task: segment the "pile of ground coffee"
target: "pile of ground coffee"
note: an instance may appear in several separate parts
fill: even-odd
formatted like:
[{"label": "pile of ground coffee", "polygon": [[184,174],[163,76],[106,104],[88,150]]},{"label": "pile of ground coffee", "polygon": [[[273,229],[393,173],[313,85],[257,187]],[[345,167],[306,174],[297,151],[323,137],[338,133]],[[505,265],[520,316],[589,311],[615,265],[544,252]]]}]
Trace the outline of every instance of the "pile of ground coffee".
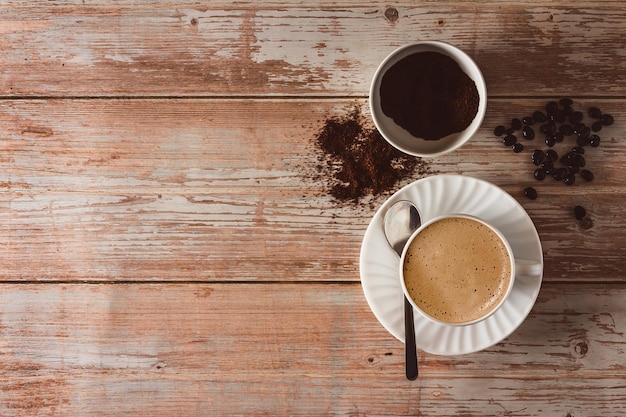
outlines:
[{"label": "pile of ground coffee", "polygon": [[471,124],[478,111],[479,96],[475,83],[452,58],[437,52],[419,52],[403,58],[386,71],[381,81],[380,91],[381,105],[383,112],[400,126],[410,132],[413,136],[427,140],[438,140],[450,134],[463,131]]},{"label": "pile of ground coffee", "polygon": [[430,173],[430,168],[422,159],[407,155],[390,146],[376,129],[364,127],[364,121],[359,108],[356,107],[343,116],[329,117],[322,128],[315,137],[315,142],[323,154],[320,158],[320,163],[317,168],[320,176],[328,180],[330,193],[336,200],[357,202],[363,197],[370,195],[376,196],[394,189],[397,183],[418,171],[422,175]]}]

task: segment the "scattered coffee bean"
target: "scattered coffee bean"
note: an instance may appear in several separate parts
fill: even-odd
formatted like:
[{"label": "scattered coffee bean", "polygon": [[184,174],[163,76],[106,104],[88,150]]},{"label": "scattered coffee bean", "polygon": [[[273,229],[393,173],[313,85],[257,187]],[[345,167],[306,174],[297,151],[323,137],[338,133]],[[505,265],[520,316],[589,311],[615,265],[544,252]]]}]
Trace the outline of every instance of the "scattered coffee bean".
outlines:
[{"label": "scattered coffee bean", "polygon": [[577,137],[576,140],[576,144],[581,147],[582,147],[586,146],[590,144],[590,137]]},{"label": "scattered coffee bean", "polygon": [[568,152],[560,158],[560,163],[567,166],[568,165],[573,165],[574,163],[574,155],[576,155],[572,152]]},{"label": "scattered coffee bean", "polygon": [[578,134],[582,133],[581,132],[586,126],[584,123],[580,122],[578,123],[576,123],[573,128],[574,133]]},{"label": "scattered coffee bean", "polygon": [[582,112],[578,111],[574,111],[576,112],[571,113],[569,117],[569,120],[571,124],[575,125],[579,123],[583,120],[584,116]]},{"label": "scattered coffee bean", "polygon": [[537,168],[534,172],[534,178],[541,181],[542,180],[544,180],[546,176],[546,174],[545,170],[541,168]]},{"label": "scattered coffee bean", "polygon": [[554,166],[554,165],[553,161],[549,160],[544,160],[540,165],[542,169],[547,173],[545,174],[550,174],[553,172]]},{"label": "scattered coffee bean", "polygon": [[556,129],[556,125],[554,123],[550,122],[548,123],[546,123],[540,126],[540,132],[546,134],[546,135],[554,133]]},{"label": "scattered coffee bean", "polygon": [[529,126],[527,125],[522,128],[522,135],[525,139],[530,140],[534,139],[535,138],[535,134],[533,129]]},{"label": "scattered coffee bean", "polygon": [[558,143],[562,142],[564,139],[564,135],[559,131],[557,131],[552,134],[554,139]]},{"label": "scattered coffee bean", "polygon": [[572,174],[576,174],[580,171],[580,167],[576,165],[572,165],[567,167],[568,173]]},{"label": "scattered coffee bean", "polygon": [[545,109],[547,114],[554,114],[558,111],[559,107],[559,105],[558,103],[554,101],[551,101],[546,104]]},{"label": "scattered coffee bean", "polygon": [[546,156],[544,152],[538,149],[536,149],[531,156],[532,161],[534,165],[540,165],[544,160]]},{"label": "scattered coffee bean", "polygon": [[563,124],[559,127],[559,131],[565,136],[570,136],[574,133],[574,129],[571,125],[567,124]]},{"label": "scattered coffee bean", "polygon": [[598,119],[602,116],[602,113],[600,109],[596,107],[590,107],[588,110],[588,114],[591,118]]},{"label": "scattered coffee bean", "polygon": [[582,154],[574,154],[573,159],[574,162],[576,166],[581,167],[581,168],[586,166],[586,161]]},{"label": "scattered coffee bean", "polygon": [[545,152],[546,157],[551,161],[557,161],[558,157],[558,153],[554,150],[552,149],[550,149]]},{"label": "scattered coffee bean", "polygon": [[612,115],[608,114],[604,114],[603,116],[602,114],[601,120],[602,124],[606,126],[612,125],[614,123],[614,119]]},{"label": "scattered coffee bean", "polygon": [[532,200],[535,200],[537,197],[537,191],[532,187],[528,187],[523,190],[524,195],[528,198]]},{"label": "scattered coffee bean", "polygon": [[[521,137],[529,141],[534,140],[538,129],[548,150],[535,149],[531,153],[531,161],[534,166],[533,175],[536,180],[542,181],[549,176],[569,186],[576,184],[576,177],[580,176],[585,182],[594,180],[594,175],[589,169],[584,169],[586,162],[584,155],[586,146],[596,147],[600,145],[600,138],[596,133],[615,122],[611,114],[605,114],[596,106],[588,107],[584,113],[575,108],[572,98],[561,98],[560,100],[547,102],[543,110],[534,111],[531,116],[525,116],[521,118],[512,118],[508,129],[503,125],[498,126],[493,130],[496,136],[506,135],[502,140],[505,145],[510,146],[516,154],[523,152],[525,148],[523,144],[517,141],[516,131],[521,129]],[[569,143],[574,140],[576,145],[572,147],[559,158],[559,153],[553,148],[562,142]],[[526,197],[533,200],[537,198],[537,191],[532,187],[527,187],[522,191]],[[581,227],[592,227],[592,223],[587,216],[582,216]],[[574,139],[565,139],[575,134]],[[536,129],[530,126],[538,123]],[[583,226],[582,221],[589,221]]]},{"label": "scattered coffee bean", "polygon": [[562,181],[568,173],[567,169],[562,167],[561,168],[555,169],[552,174],[554,179],[558,181]]},{"label": "scattered coffee bean", "polygon": [[594,175],[591,171],[584,169],[580,171],[580,176],[586,181],[591,181],[594,179]]},{"label": "scattered coffee bean", "polygon": [[587,211],[586,210],[583,206],[578,205],[574,207],[574,213],[575,217],[577,220],[581,220],[587,215]]},{"label": "scattered coffee bean", "polygon": [[603,127],[603,123],[599,120],[592,124],[591,129],[594,132],[599,132],[602,128]]},{"label": "scattered coffee bean", "polygon": [[571,173],[569,173],[564,177],[563,182],[567,185],[573,185],[575,182],[575,175]]},{"label": "scattered coffee bean", "polygon": [[591,132],[591,130],[589,127],[585,126],[579,133],[578,131],[578,136],[581,138],[585,138],[590,136]]},{"label": "scattered coffee bean", "polygon": [[513,146],[517,141],[517,140],[516,136],[510,134],[510,135],[505,136],[502,141],[505,146]]},{"label": "scattered coffee bean", "polygon": [[541,123],[545,122],[547,119],[545,114],[541,111],[535,111],[533,114],[533,118],[536,122]]}]

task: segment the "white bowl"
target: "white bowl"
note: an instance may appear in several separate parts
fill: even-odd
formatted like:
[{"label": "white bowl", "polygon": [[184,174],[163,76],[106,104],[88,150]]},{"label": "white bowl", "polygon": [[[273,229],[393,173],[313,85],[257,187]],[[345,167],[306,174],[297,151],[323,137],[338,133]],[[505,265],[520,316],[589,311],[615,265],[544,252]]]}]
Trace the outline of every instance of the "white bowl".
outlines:
[{"label": "white bowl", "polygon": [[[485,116],[487,101],[486,85],[481,71],[472,59],[461,50],[447,43],[436,41],[424,41],[400,47],[390,54],[379,66],[374,76],[370,90],[369,102],[372,117],[375,125],[381,134],[391,145],[408,154],[420,157],[434,157],[442,155],[457,149],[469,140],[480,126]],[[425,140],[414,136],[396,123],[382,111],[380,93],[380,85],[385,72],[403,58],[416,53],[429,51],[436,52],[449,56],[457,62],[462,70],[475,82],[479,97],[478,109],[474,118],[467,128],[461,132],[453,133],[438,140]]]}]

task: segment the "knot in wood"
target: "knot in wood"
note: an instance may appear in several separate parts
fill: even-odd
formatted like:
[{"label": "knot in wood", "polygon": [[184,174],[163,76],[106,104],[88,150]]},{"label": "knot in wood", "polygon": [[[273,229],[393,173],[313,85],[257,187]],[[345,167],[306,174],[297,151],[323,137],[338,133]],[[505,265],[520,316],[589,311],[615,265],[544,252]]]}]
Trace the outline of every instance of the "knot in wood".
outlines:
[{"label": "knot in wood", "polygon": [[575,352],[582,358],[582,357],[586,356],[586,355],[588,351],[588,346],[586,342],[584,341],[580,341],[582,342],[577,343],[574,348]]},{"label": "knot in wood", "polygon": [[384,14],[386,19],[393,23],[397,21],[399,17],[399,14],[397,9],[392,7],[390,7],[386,9]]}]

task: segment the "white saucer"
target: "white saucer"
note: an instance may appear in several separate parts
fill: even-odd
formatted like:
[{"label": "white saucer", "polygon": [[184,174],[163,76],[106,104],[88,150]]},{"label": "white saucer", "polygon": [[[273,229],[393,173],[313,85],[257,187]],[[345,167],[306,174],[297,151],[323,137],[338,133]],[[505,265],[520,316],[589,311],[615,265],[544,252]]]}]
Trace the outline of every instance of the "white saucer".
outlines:
[{"label": "white saucer", "polygon": [[[543,253],[538,234],[531,219],[519,203],[505,191],[488,182],[470,177],[458,175],[434,175],[411,183],[392,195],[377,211],[366,230],[360,253],[360,272],[362,285],[367,302],[378,320],[392,335],[404,342],[403,295],[399,275],[399,257],[388,244],[383,229],[383,218],[387,209],[398,200],[411,200],[418,208],[423,222],[440,215],[456,213],[465,213],[479,217],[491,223],[506,236],[517,258],[539,262],[543,272]],[[537,278],[516,277],[514,287],[508,299],[498,311],[487,319],[473,325],[462,327],[441,326],[415,313],[416,347],[430,353],[442,355],[459,355],[483,350],[505,339],[522,323],[532,309],[540,289],[542,278],[541,273]]]}]

